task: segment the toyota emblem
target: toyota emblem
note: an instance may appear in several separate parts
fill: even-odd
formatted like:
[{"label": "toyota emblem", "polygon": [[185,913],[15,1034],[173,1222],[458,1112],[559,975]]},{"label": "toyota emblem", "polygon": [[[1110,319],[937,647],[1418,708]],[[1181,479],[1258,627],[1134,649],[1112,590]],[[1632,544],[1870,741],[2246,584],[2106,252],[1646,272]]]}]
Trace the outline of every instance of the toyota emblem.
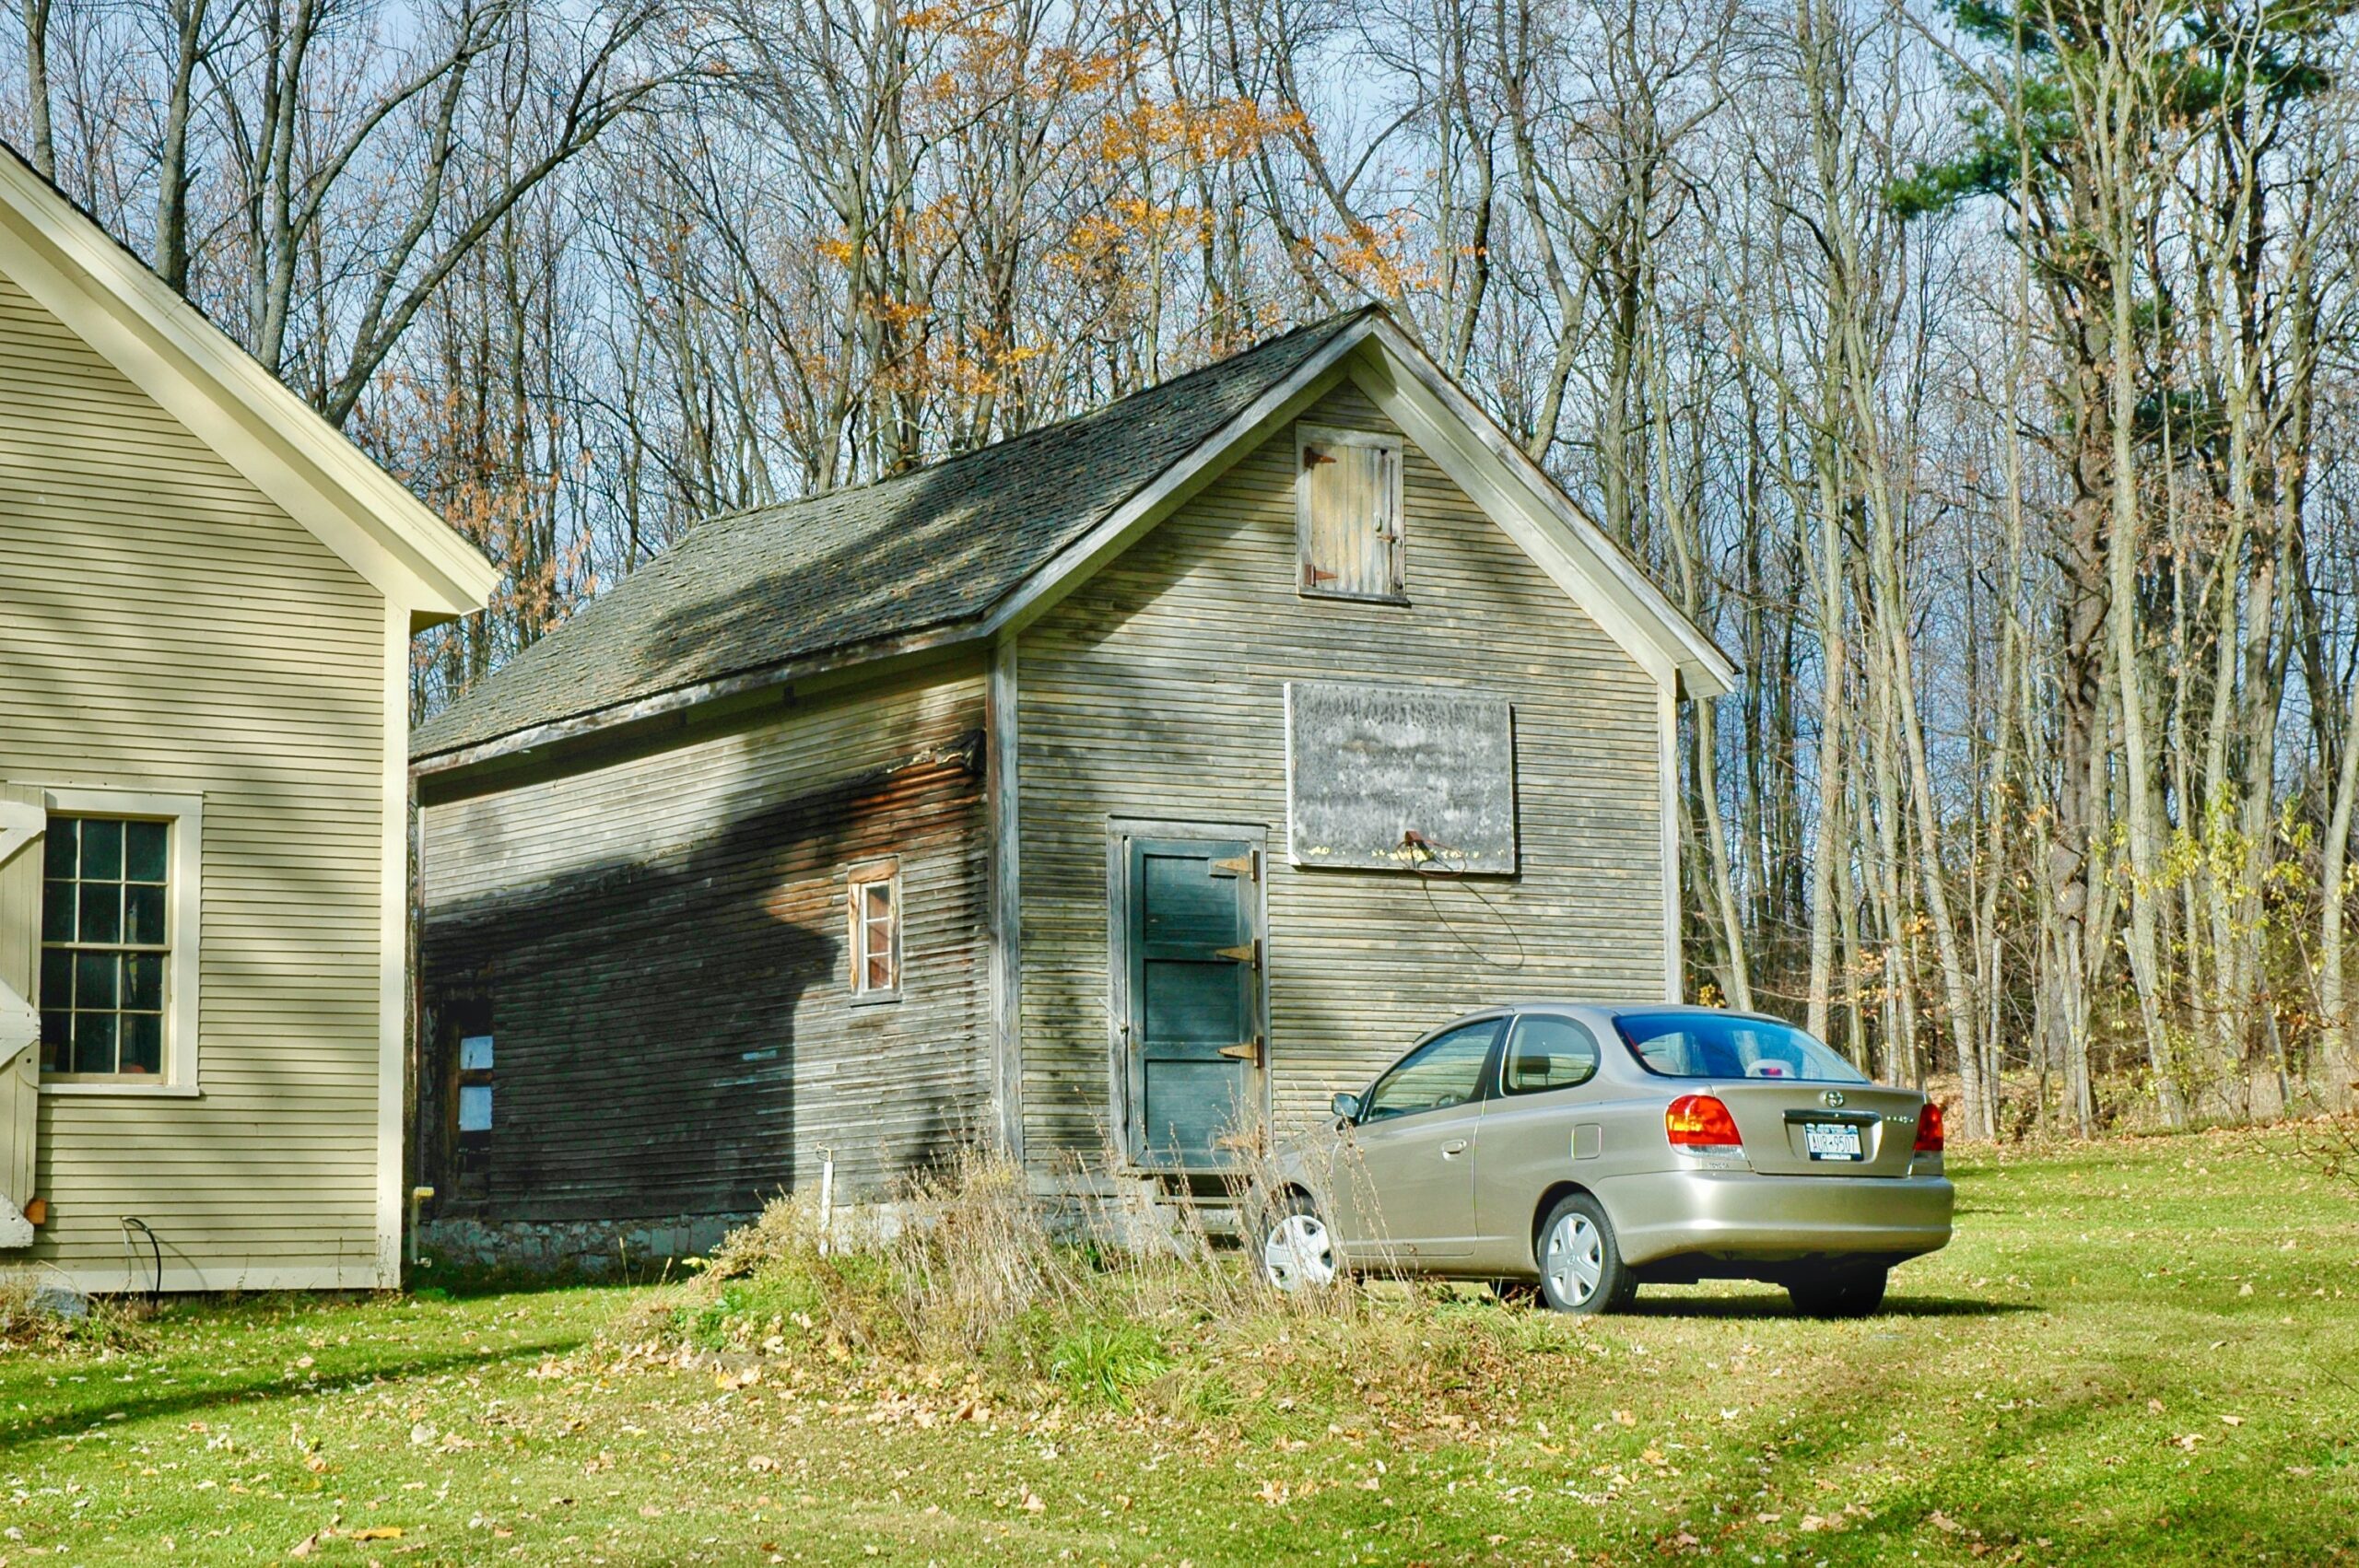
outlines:
[{"label": "toyota emblem", "polygon": [[1831,1108],[1840,1108],[1846,1102],[1845,1096],[1841,1091],[1831,1089],[1825,1092],[1822,1096],[1823,1104]]}]

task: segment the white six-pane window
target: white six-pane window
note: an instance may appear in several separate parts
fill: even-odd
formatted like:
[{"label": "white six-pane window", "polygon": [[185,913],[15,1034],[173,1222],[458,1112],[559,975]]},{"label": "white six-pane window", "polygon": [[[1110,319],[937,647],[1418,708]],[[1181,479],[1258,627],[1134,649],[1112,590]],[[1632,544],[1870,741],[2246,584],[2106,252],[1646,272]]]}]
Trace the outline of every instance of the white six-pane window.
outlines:
[{"label": "white six-pane window", "polygon": [[43,1087],[56,1091],[194,1090],[196,1082],[197,941],[201,905],[201,802],[195,798],[92,790],[51,790],[43,853],[40,1002]]},{"label": "white six-pane window", "polygon": [[1397,439],[1367,432],[1297,425],[1297,520],[1301,591],[1309,595],[1398,602],[1404,593],[1405,546],[1402,500],[1402,446]]},{"label": "white six-pane window", "polygon": [[888,860],[854,867],[848,876],[848,915],[851,990],[855,1000],[887,1000],[898,995],[901,960],[901,914],[898,860]]}]

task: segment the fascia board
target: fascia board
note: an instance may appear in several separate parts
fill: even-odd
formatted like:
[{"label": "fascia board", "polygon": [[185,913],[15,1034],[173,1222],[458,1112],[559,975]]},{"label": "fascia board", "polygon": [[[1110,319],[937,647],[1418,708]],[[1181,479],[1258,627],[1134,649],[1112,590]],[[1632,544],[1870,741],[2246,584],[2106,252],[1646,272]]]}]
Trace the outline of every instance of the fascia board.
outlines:
[{"label": "fascia board", "polygon": [[1363,389],[1619,643],[1661,683],[1678,677],[1690,696],[1717,698],[1734,690],[1738,670],[1644,575],[1521,450],[1387,320],[1369,334],[1381,354],[1362,356],[1352,368]]},{"label": "fascia board", "polygon": [[1344,327],[1321,348],[1095,527],[1026,578],[995,605],[981,627],[982,635],[996,638],[1016,634],[1133,544],[1226,470],[1340,381],[1352,354],[1367,339],[1375,319],[1373,312]]},{"label": "fascia board", "polygon": [[0,157],[0,275],[5,275],[393,602],[430,622],[483,607],[500,575],[490,562],[185,301],[17,160]]}]

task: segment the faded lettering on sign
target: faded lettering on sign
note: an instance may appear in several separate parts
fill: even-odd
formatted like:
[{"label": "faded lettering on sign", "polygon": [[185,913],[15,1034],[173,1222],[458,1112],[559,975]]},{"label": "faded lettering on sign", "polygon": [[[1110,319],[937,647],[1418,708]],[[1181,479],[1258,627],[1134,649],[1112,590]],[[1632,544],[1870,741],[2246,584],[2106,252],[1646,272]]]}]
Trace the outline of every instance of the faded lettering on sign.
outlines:
[{"label": "faded lettering on sign", "polygon": [[1506,874],[1518,869],[1513,709],[1507,699],[1449,690],[1334,682],[1290,682],[1286,688],[1290,859],[1297,866]]}]

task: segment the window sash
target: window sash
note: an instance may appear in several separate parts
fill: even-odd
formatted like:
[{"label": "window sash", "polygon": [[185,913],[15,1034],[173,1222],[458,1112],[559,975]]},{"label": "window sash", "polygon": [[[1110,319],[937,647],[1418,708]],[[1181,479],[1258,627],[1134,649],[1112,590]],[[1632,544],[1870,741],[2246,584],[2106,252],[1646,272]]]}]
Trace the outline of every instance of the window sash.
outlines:
[{"label": "window sash", "polygon": [[[40,1082],[44,1095],[199,1094],[199,983],[201,975],[203,797],[74,784],[44,789],[47,823],[43,845],[42,973],[37,977],[43,1025]],[[110,1010],[73,1005],[80,999],[47,985],[59,965],[77,966],[108,966],[116,996],[111,1043],[107,1024],[90,1024],[91,1057],[77,1061],[73,1050],[74,1016],[104,1017]],[[94,820],[125,824],[95,858],[65,857],[59,830]],[[82,886],[115,884],[111,941],[103,917],[87,931],[81,926]],[[52,922],[53,886],[73,890],[73,920]],[[74,1071],[80,1067],[122,1069],[127,1053],[134,1066],[153,1071]]]},{"label": "window sash", "polygon": [[885,1000],[898,995],[900,980],[901,906],[898,862],[886,865],[855,870],[847,880],[847,909],[850,930],[850,987],[855,999]]},{"label": "window sash", "polygon": [[171,1013],[175,823],[170,819],[86,812],[53,812],[45,831],[42,893],[41,1069],[46,1078],[71,1081],[159,1081],[167,1075],[167,1021]]}]

